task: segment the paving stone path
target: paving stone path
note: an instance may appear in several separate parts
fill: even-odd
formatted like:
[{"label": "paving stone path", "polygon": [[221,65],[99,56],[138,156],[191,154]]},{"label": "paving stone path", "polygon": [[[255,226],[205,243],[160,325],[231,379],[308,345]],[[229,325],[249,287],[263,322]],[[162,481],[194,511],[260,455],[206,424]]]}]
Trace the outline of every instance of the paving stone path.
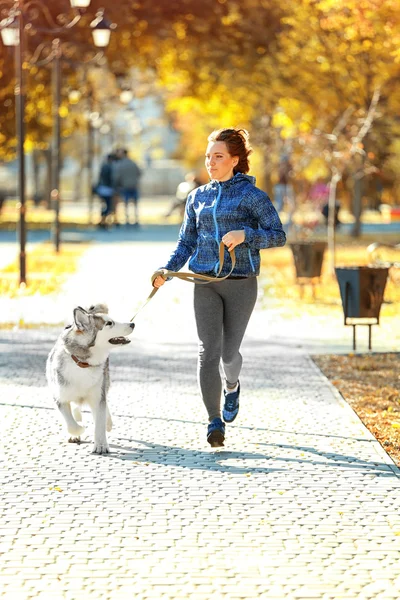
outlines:
[{"label": "paving stone path", "polygon": [[[68,444],[45,384],[44,369],[46,357],[58,334],[60,327],[0,332],[0,422],[2,450],[0,501],[0,598],[65,600],[174,599],[207,600],[213,598],[279,600],[315,599],[326,600],[353,599],[399,600],[400,592],[400,471],[311,360],[307,346],[301,345],[282,322],[269,325],[267,314],[257,309],[243,345],[242,403],[239,418],[227,428],[226,447],[212,452],[206,442],[206,415],[198,395],[196,380],[196,339],[191,306],[191,287],[181,282],[170,282],[138,316],[131,345],[114,351],[111,360],[112,387],[109,398],[115,426],[109,437],[112,453],[107,457],[91,455],[92,425],[89,412],[83,413],[87,430],[82,445]],[[148,291],[148,276],[170,249],[170,242],[147,246],[138,244],[94,246],[82,262],[80,273],[70,280],[58,305],[60,316],[77,297],[81,303],[107,299],[114,315],[131,317]]]}]

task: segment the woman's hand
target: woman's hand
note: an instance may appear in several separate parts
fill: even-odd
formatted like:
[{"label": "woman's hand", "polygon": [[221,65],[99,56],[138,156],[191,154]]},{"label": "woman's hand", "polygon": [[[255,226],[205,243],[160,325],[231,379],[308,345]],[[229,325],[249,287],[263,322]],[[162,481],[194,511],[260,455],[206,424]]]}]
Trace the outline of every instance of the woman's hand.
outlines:
[{"label": "woman's hand", "polygon": [[235,247],[245,241],[245,230],[234,230],[227,233],[222,237],[222,241],[225,245],[227,247],[228,251],[232,251]]},{"label": "woman's hand", "polygon": [[166,281],[164,277],[160,275],[158,276],[157,276],[153,282],[153,287],[158,288],[164,285],[165,281]]}]

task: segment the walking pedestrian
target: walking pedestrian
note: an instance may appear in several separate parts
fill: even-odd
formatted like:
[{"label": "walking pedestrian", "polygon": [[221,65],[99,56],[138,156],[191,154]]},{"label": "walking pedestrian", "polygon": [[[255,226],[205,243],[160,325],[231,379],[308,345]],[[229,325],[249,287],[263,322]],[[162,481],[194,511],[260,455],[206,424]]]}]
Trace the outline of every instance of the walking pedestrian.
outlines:
[{"label": "walking pedestrian", "polygon": [[[260,267],[260,249],[285,245],[286,238],[279,216],[268,196],[255,185],[255,178],[247,174],[249,170],[249,156],[252,151],[247,131],[239,128],[214,130],[209,137],[205,158],[205,165],[211,181],[190,192],[186,206],[185,215],[176,247],[164,268],[178,272],[190,258],[189,267],[194,273],[215,276],[219,268],[219,245],[221,240],[225,246],[224,264],[220,277],[229,274],[231,268],[229,253],[235,248],[236,266],[225,281],[194,285],[194,309],[199,343],[198,366],[198,381],[201,394],[208,416],[207,441],[213,447],[224,446],[225,424],[234,421],[239,411],[240,382],[239,377],[242,365],[240,346],[257,298],[257,277]],[[165,277],[160,275],[155,278],[153,285],[158,288],[165,283]],[[222,384],[224,399],[223,411],[221,415],[221,400]],[[219,370],[222,361],[223,383]]]},{"label": "walking pedestrian", "polygon": [[120,152],[120,159],[115,164],[115,182],[117,187],[120,188],[122,198],[124,202],[125,206],[126,224],[128,225],[130,221],[129,216],[129,202],[133,201],[135,218],[134,225],[139,227],[139,209],[138,205],[139,201],[139,182],[141,175],[141,170],[136,163],[136,162],[129,158],[127,149],[122,149]]},{"label": "walking pedestrian", "polygon": [[190,192],[196,188],[200,186],[200,182],[196,176],[195,172],[190,172],[185,175],[184,179],[185,180],[178,184],[176,192],[175,200],[168,211],[165,216],[168,217],[172,215],[175,210],[179,210],[180,218],[183,219],[187,199]]},{"label": "walking pedestrian", "polygon": [[98,225],[101,228],[106,229],[108,225],[107,223],[107,219],[112,212],[112,204],[114,192],[113,171],[112,165],[113,161],[113,154],[108,154],[105,161],[101,165],[98,183],[95,189],[96,194],[98,195],[102,202],[101,211],[101,219]]}]

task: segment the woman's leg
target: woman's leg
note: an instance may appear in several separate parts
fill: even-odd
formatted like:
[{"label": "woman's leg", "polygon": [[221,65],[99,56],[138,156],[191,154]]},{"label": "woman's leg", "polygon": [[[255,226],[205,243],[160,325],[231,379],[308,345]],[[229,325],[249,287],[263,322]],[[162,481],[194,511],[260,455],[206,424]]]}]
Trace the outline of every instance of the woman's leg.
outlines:
[{"label": "woman's leg", "polygon": [[249,320],[254,308],[257,297],[257,277],[252,277],[241,280],[237,280],[231,279],[216,285],[222,285],[221,293],[224,304],[223,332],[222,343],[222,363],[227,385],[229,387],[234,387],[238,380],[242,365],[242,357],[239,351]]},{"label": "woman's leg", "polygon": [[106,204],[105,215],[103,216],[107,217],[111,214],[112,206],[112,196],[109,196],[105,198]]},{"label": "woman's leg", "polygon": [[221,418],[221,396],[222,386],[219,368],[221,356],[223,316],[223,302],[215,287],[222,284],[194,285],[194,307],[199,343],[198,368],[198,381],[203,401],[207,411],[210,423],[214,418]]},{"label": "woman's leg", "polygon": [[131,191],[133,203],[134,204],[135,224],[139,226],[139,202],[138,189],[134,187]]},{"label": "woman's leg", "polygon": [[221,397],[222,385],[219,367],[222,358],[222,364],[227,384],[232,387],[237,383],[242,365],[242,358],[239,349],[257,298],[257,281],[256,277],[240,280],[227,280],[222,282],[205,285],[195,285],[194,298],[195,315],[199,340],[198,375],[198,380],[201,393],[210,421],[221,416]]},{"label": "woman's leg", "polygon": [[122,192],[125,208],[125,213],[126,223],[128,226],[129,222],[129,192],[127,189],[123,189]]},{"label": "woman's leg", "polygon": [[107,212],[107,198],[103,196],[100,196],[101,204],[101,217],[102,219],[106,216]]},{"label": "woman's leg", "polygon": [[103,196],[99,196],[99,197],[101,201],[101,218],[98,227],[105,228],[106,224],[107,210],[107,197]]}]

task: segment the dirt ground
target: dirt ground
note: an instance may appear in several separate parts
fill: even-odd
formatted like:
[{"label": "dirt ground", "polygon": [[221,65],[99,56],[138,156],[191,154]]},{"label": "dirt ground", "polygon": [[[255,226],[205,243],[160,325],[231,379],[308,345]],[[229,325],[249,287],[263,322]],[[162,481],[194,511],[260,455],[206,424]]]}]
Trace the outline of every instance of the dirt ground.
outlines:
[{"label": "dirt ground", "polygon": [[378,353],[366,355],[321,355],[311,357],[325,375],[336,387],[364,424],[380,443],[396,464],[400,467],[400,353]]}]

